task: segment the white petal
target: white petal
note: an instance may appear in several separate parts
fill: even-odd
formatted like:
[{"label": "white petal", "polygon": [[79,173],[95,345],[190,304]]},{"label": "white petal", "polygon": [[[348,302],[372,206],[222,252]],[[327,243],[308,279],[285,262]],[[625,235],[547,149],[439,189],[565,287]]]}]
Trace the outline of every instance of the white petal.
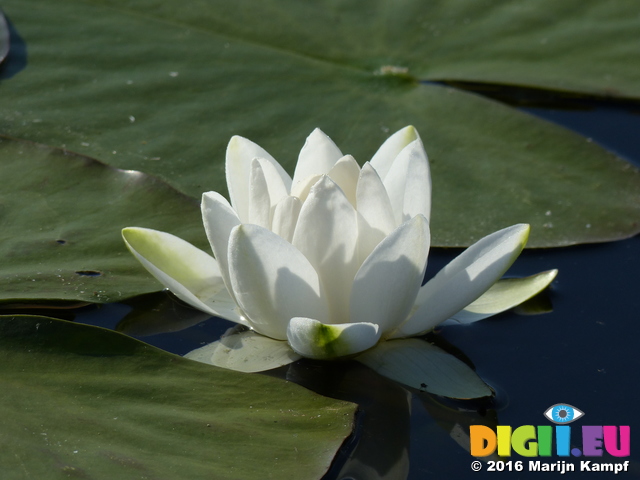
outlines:
[{"label": "white petal", "polygon": [[289,191],[291,184],[291,178],[275,159],[267,152],[259,146],[251,141],[239,136],[233,136],[229,142],[226,153],[226,163],[225,167],[227,184],[231,202],[239,217],[245,221],[248,217],[249,191],[251,165],[253,158],[261,158],[272,164],[275,170],[285,186]]},{"label": "white petal", "polygon": [[296,184],[311,176],[320,174],[321,175],[327,174],[334,165],[343,155],[339,149],[331,139],[321,130],[316,128],[307,138],[305,143],[299,155],[293,178],[294,189]]},{"label": "white petal", "polygon": [[147,270],[166,287],[181,299],[199,310],[240,323],[240,317],[235,304],[225,288],[216,260],[206,253],[187,242],[171,234],[150,229],[130,227],[122,230],[123,238],[128,248]]},{"label": "white petal", "polygon": [[257,158],[252,161],[251,168],[249,195],[249,207],[248,218],[245,223],[252,223],[271,229],[272,218],[276,205],[284,198],[288,196],[288,188],[284,183],[273,164],[264,159]]},{"label": "white petal", "polygon": [[293,318],[290,323],[287,332],[288,341],[294,351],[304,357],[314,359],[333,359],[360,353],[374,346],[380,338],[380,331],[377,325],[369,323],[352,323],[336,325],[329,325],[310,318]]},{"label": "white petal", "polygon": [[331,169],[328,173],[328,175],[342,190],[350,202],[355,207],[356,205],[356,190],[360,173],[360,168],[355,159],[350,155],[346,155],[339,160]]},{"label": "white petal", "polygon": [[423,214],[429,221],[431,206],[431,177],[426,153],[420,139],[417,139],[405,147],[396,158],[383,181],[389,196],[397,225],[418,214]]},{"label": "white petal", "polygon": [[443,396],[462,399],[483,397],[493,395],[492,391],[469,366],[452,355],[425,341],[418,339],[405,339],[382,342],[375,348],[357,357],[357,360],[384,376],[401,383],[420,390]]},{"label": "white petal", "polygon": [[403,149],[412,142],[420,138],[417,132],[413,126],[408,126],[392,134],[381,146],[371,159],[371,163],[378,173],[381,178],[385,178],[394,160]]},{"label": "white petal", "polygon": [[393,211],[385,188],[375,169],[367,162],[361,169],[356,192],[356,203],[358,214],[358,255],[361,262],[370,254],[379,242],[396,228]]},{"label": "white petal", "polygon": [[[339,187],[329,177],[324,176],[312,189],[301,210],[292,243],[309,261],[318,273],[321,280],[330,310],[331,319],[330,323],[348,323],[349,299],[352,283],[358,267],[357,256],[357,216],[355,210]],[[314,318],[318,317],[307,315]]]},{"label": "white petal", "polygon": [[500,280],[476,300],[447,320],[444,324],[469,324],[502,312],[514,307],[531,298],[546,288],[557,275],[558,271],[554,269],[523,278],[509,278]]},{"label": "white petal", "polygon": [[254,159],[251,166],[248,215],[246,219],[246,223],[255,224],[270,229],[271,225],[271,201],[267,184],[262,167],[258,159]]},{"label": "white petal", "polygon": [[201,207],[203,218],[204,227],[215,257],[218,263],[222,277],[233,299],[235,300],[235,296],[232,290],[229,277],[228,256],[228,247],[230,232],[236,225],[240,224],[240,220],[231,206],[228,201],[217,192],[205,192],[202,197]]},{"label": "white petal", "polygon": [[529,225],[519,224],[488,235],[470,247],[452,261],[420,289],[416,303],[418,307],[414,314],[394,333],[393,337],[414,336],[430,330],[474,301],[494,284],[506,271],[515,260],[525,245],[529,234]]},{"label": "white petal", "polygon": [[291,179],[276,161],[275,163],[262,158],[255,159],[258,161],[267,184],[269,198],[272,206],[277,204],[281,199],[288,195],[291,187]]},{"label": "white petal", "polygon": [[379,325],[383,334],[403,322],[411,311],[424,276],[430,243],[429,224],[423,216],[418,215],[395,230],[376,247],[357,272],[351,293],[350,318],[352,322],[369,322]]},{"label": "white petal", "polygon": [[299,216],[302,204],[299,198],[291,196],[286,196],[276,206],[274,211],[271,230],[289,242],[292,242],[293,237]]},{"label": "white petal", "polygon": [[315,174],[307,177],[299,182],[296,183],[292,186],[291,195],[299,198],[303,202],[305,201],[309,194],[311,188],[322,178],[322,174]]},{"label": "white petal", "polygon": [[280,340],[286,339],[286,330],[290,319],[297,316],[312,316],[323,320],[328,318],[327,304],[321,291],[320,281],[316,272],[305,256],[288,242],[272,232],[255,225],[243,224],[234,228],[230,236],[229,249],[229,262],[231,283],[238,303],[248,318],[252,327],[261,334]]},{"label": "white petal", "polygon": [[201,347],[186,354],[185,358],[237,371],[250,373],[268,370],[292,363],[302,357],[293,351],[286,341],[272,339],[259,334],[253,331],[246,331],[223,337],[218,341]]}]

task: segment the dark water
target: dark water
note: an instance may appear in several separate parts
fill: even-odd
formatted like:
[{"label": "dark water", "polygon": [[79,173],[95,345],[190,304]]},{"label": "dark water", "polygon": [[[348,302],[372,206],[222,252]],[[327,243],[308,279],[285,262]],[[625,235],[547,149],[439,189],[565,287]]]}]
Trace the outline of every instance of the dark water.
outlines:
[{"label": "dark water", "polygon": [[[550,425],[542,413],[556,403],[566,403],[580,409],[586,416],[572,424],[572,448],[582,448],[582,425],[629,425],[631,429],[631,457],[619,458],[606,455],[592,460],[610,463],[631,460],[624,477],[640,477],[640,448],[634,443],[640,427],[640,390],[638,373],[640,345],[640,237],[618,242],[556,249],[525,251],[508,273],[520,276],[558,267],[560,273],[547,295],[554,311],[542,315],[528,316],[509,312],[467,327],[446,327],[437,332],[433,338],[471,361],[481,377],[496,390],[496,397],[488,401],[455,402],[422,393],[412,393],[356,364],[326,365],[304,361],[268,373],[295,381],[322,394],[356,402],[361,406],[355,433],[344,447],[326,478],[356,479],[493,478],[498,475],[521,479],[560,474],[529,472],[529,460],[553,463],[562,460],[579,470],[582,457],[522,457],[516,454],[504,460],[523,461],[523,472],[488,472],[490,457],[482,463],[482,472],[472,472],[467,435],[469,425]],[[75,320],[121,330],[178,355],[217,339],[231,324],[219,319],[210,319],[182,305],[163,292],[126,304],[116,304],[84,309]],[[523,110],[578,131],[640,167],[640,144],[635,133],[640,131],[640,117],[633,106],[573,99],[565,104],[566,109],[527,105]],[[160,327],[147,325],[139,312],[153,307],[165,314],[167,326],[177,322],[193,326],[176,332],[153,334]],[[458,254],[459,250],[434,249],[430,256],[430,266],[439,268]],[[613,478],[613,473],[567,472],[573,477]]]}]

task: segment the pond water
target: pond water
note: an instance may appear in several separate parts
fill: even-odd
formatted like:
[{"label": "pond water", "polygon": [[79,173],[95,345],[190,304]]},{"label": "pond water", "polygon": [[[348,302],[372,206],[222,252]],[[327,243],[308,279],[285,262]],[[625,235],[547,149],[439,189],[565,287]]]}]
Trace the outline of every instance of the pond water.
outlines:
[{"label": "pond water", "polygon": [[[553,404],[566,403],[580,409],[586,416],[572,424],[571,447],[582,447],[582,425],[629,425],[631,429],[631,457],[618,459],[607,455],[592,460],[607,462],[630,461],[625,477],[640,477],[640,451],[634,446],[635,434],[640,425],[640,388],[638,382],[640,323],[640,302],[638,293],[640,265],[640,237],[617,242],[555,249],[525,251],[507,274],[522,276],[553,268],[560,272],[546,296],[554,311],[539,315],[525,315],[509,312],[467,327],[445,327],[430,338],[473,364],[480,376],[496,390],[496,397],[489,401],[454,402],[420,392],[410,392],[354,363],[326,365],[304,361],[270,372],[329,396],[357,402],[361,406],[354,435],[347,441],[326,478],[357,479],[491,478],[498,473],[487,471],[495,457],[485,458],[480,472],[472,472],[467,435],[469,425],[552,425],[542,414]],[[125,303],[85,308],[71,315],[79,322],[116,328],[170,352],[181,354],[217,339],[232,324],[193,311],[163,292]],[[634,133],[640,131],[640,117],[631,106],[574,99],[560,103],[564,108],[528,105],[519,108],[578,131],[640,167],[640,145]],[[434,249],[430,256],[430,271],[436,271],[458,254],[460,250]],[[580,461],[588,458],[554,456],[531,458],[552,464],[562,459],[580,471]],[[511,474],[516,478],[538,478],[541,473],[529,471],[528,459],[515,454],[509,459],[524,461],[523,471]],[[157,333],[175,328],[175,323],[191,327],[175,332]],[[575,471],[571,475],[590,478],[597,473]],[[152,310],[155,317],[151,323],[143,312]]]}]

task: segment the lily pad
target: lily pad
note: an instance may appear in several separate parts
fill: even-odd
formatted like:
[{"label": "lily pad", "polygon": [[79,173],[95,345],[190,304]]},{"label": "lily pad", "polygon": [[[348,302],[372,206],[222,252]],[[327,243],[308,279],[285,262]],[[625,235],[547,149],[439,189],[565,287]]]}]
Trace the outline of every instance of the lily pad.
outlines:
[{"label": "lily pad", "polygon": [[294,384],[265,376],[239,374],[185,360],[115,332],[44,317],[26,316],[0,317],[0,370],[3,380],[0,407],[2,449],[0,453],[3,475],[9,478],[170,478],[174,480],[201,478],[240,479],[263,479],[273,475],[278,478],[317,479],[327,470],[336,452],[352,428],[354,404],[322,397]]},{"label": "lily pad", "polygon": [[208,249],[201,222],[198,203],[154,177],[134,171],[119,170],[89,158],[66,151],[0,136],[0,174],[3,184],[0,194],[0,227],[3,233],[0,243],[0,301],[8,299],[48,299],[79,300],[101,303],[116,301],[139,294],[158,290],[162,287],[132,257],[124,245],[120,233],[122,227],[133,225],[155,226],[160,229],[175,231]]},{"label": "lily pad", "polygon": [[60,0],[48,4],[34,0],[5,0],[4,7],[29,48],[28,67],[2,83],[3,101],[0,110],[0,132],[81,152],[118,167],[156,174],[194,198],[208,190],[225,191],[223,168],[224,149],[231,135],[239,134],[256,141],[290,169],[307,134],[319,126],[345,151],[364,163],[391,132],[413,123],[422,134],[433,165],[433,243],[440,246],[466,246],[488,233],[514,223],[529,222],[533,227],[529,246],[554,246],[605,241],[631,236],[640,230],[639,171],[582,137],[489,99],[431,82],[467,81],[529,86],[588,94],[640,98],[637,8],[633,2],[584,0],[526,2],[407,1],[399,7],[380,0],[368,2],[298,2],[293,0],[180,2],[154,0],[102,1]]}]

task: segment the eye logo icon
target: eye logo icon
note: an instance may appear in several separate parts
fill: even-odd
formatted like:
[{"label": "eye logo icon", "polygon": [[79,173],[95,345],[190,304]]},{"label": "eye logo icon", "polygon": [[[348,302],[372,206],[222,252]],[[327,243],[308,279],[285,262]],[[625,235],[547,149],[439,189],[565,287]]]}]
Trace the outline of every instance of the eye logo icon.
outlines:
[{"label": "eye logo icon", "polygon": [[558,424],[568,424],[582,417],[585,414],[581,410],[568,404],[555,404],[547,409],[544,413],[545,417],[552,422]]}]

